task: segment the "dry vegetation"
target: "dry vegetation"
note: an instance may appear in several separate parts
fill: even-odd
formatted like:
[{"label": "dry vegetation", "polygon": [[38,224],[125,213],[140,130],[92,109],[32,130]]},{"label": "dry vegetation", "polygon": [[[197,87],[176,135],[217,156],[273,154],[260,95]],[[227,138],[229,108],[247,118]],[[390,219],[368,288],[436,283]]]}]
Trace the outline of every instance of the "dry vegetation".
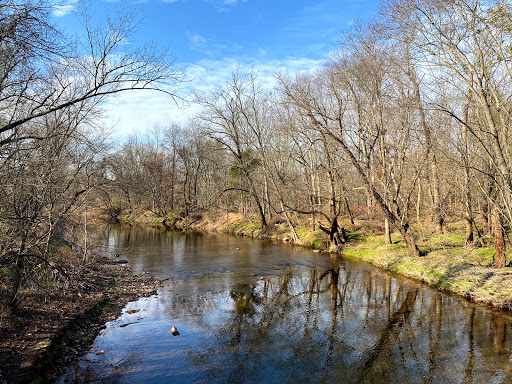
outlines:
[{"label": "dry vegetation", "polygon": [[[125,303],[155,293],[159,283],[150,277],[136,276],[126,267],[112,262],[112,260],[98,257],[91,260],[65,279],[47,279],[35,281],[29,285],[25,284],[18,294],[18,300],[15,307],[5,307],[0,310],[0,383],[49,382],[54,381],[66,366],[90,348],[94,339],[106,322],[117,317]],[[76,260],[77,255],[68,248],[62,246],[59,252],[69,261]]]},{"label": "dry vegetation", "polygon": [[[128,139],[115,148],[97,122],[107,95],[143,88],[172,93],[183,77],[167,54],[150,45],[125,44],[138,26],[131,9],[124,7],[106,22],[97,22],[83,9],[82,34],[70,38],[50,22],[54,1],[7,1],[0,4],[0,303],[2,324],[14,325],[14,316],[22,316],[20,332],[33,335],[24,308],[43,314],[53,308],[51,298],[69,303],[64,310],[84,301],[86,292],[102,295],[101,270],[94,268],[87,231],[92,210],[104,209],[105,219],[139,221],[153,225],[177,224],[256,237],[272,237],[293,243],[338,251],[500,308],[510,308],[506,247],[512,222],[512,1],[475,0],[385,0],[377,18],[355,26],[339,37],[339,46],[317,71],[286,76],[279,73],[271,90],[266,80],[253,70],[238,69],[227,82],[211,92],[193,94],[200,112],[185,126],[162,127]],[[47,329],[71,315],[56,310]],[[1,354],[15,358],[18,352],[5,348]],[[77,212],[84,212],[81,220],[74,222]]]}]

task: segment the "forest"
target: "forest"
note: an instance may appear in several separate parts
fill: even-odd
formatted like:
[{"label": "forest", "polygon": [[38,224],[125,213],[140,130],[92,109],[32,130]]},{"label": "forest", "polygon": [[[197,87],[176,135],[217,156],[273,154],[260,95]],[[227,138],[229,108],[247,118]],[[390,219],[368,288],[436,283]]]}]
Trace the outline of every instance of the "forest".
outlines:
[{"label": "forest", "polygon": [[467,245],[484,244],[482,238],[493,231],[496,244],[496,268],[505,267],[505,233],[512,221],[511,202],[512,180],[510,131],[511,115],[511,4],[506,2],[458,1],[390,1],[383,5],[378,18],[359,24],[339,37],[337,49],[315,73],[277,74],[274,80],[262,79],[256,70],[241,68],[222,86],[212,92],[194,95],[193,101],[202,107],[201,112],[185,126],[156,127],[143,135],[130,138],[116,151],[104,158],[106,180],[96,192],[105,209],[135,211],[145,208],[164,218],[170,213],[184,217],[219,210],[257,217],[263,233],[277,222],[285,222],[296,241],[300,241],[294,226],[305,222],[328,233],[332,247],[339,249],[344,241],[340,220],[354,224],[354,217],[363,215],[382,222],[386,243],[391,243],[390,231],[397,230],[405,241],[410,255],[420,256],[411,224],[432,227],[432,234],[447,232],[446,222],[465,221],[465,241]]},{"label": "forest", "polygon": [[[2,305],[13,306],[20,300],[20,289],[41,289],[53,284],[72,284],[90,257],[87,227],[95,214],[102,212],[111,218],[149,211],[171,223],[217,212],[234,212],[255,220],[262,235],[284,225],[296,243],[302,242],[298,227],[324,231],[328,236],[330,250],[342,251],[347,238],[344,227],[353,226],[356,220],[372,220],[388,245],[394,232],[404,241],[410,257],[424,256],[418,245],[418,228],[431,236],[449,232],[448,223],[464,222],[466,247],[485,246],[492,233],[496,268],[506,267],[505,253],[512,216],[512,2],[506,1],[462,0],[391,0],[383,2],[379,14],[373,20],[361,21],[339,36],[337,47],[318,70],[293,74],[276,72],[274,79],[263,78],[254,68],[239,67],[229,80],[212,92],[191,94],[186,101],[200,106],[200,112],[185,125],[145,127],[145,132],[114,143],[106,128],[98,124],[107,96],[146,88],[168,93],[171,101],[185,73],[167,53],[154,46],[125,47],[122,43],[137,27],[129,8],[96,25],[84,11],[82,36],[69,37],[50,22],[51,4],[44,1],[4,1],[0,3],[0,268],[2,275]],[[75,251],[76,258],[62,251],[63,244]]]}]

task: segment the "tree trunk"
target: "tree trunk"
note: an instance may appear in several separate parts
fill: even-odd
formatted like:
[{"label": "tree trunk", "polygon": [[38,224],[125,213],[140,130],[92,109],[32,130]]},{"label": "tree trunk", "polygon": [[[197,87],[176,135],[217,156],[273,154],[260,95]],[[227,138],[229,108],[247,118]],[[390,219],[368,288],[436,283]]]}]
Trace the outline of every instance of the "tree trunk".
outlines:
[{"label": "tree trunk", "polygon": [[333,137],[340,145],[351,161],[351,162],[367,188],[368,193],[372,195],[375,200],[384,212],[386,216],[389,220],[391,225],[394,225],[399,228],[401,234],[406,242],[410,256],[417,257],[421,256],[419,249],[415,243],[414,237],[407,222],[406,217],[398,217],[391,210],[375,187],[371,182],[352,152],[348,147],[345,141],[339,137],[333,136]]},{"label": "tree trunk", "polygon": [[312,230],[315,231],[316,229],[315,205],[316,204],[315,199],[315,186],[313,172],[312,170],[311,172],[310,178],[311,182],[311,187],[309,199],[310,203],[310,208],[313,213],[312,216]]},{"label": "tree trunk", "polygon": [[[265,215],[263,211],[263,208],[259,200],[255,196],[255,199],[254,199],[257,206],[261,222],[261,229],[262,233],[266,233],[268,230],[268,224]],[[254,189],[253,191],[254,195],[256,193]]]},{"label": "tree trunk", "polygon": [[440,195],[438,168],[431,128],[427,123],[421,96],[420,88],[419,85],[414,68],[410,67],[408,74],[414,88],[415,99],[416,105],[418,109],[421,127],[422,127],[425,140],[426,149],[431,170],[431,186],[433,194],[434,211],[432,219],[436,227],[436,231],[438,234],[442,234],[444,229],[444,215]]},{"label": "tree trunk", "polygon": [[337,252],[341,251],[341,248],[344,243],[346,243],[346,237],[344,228],[340,227],[337,220],[337,215],[330,224],[330,228],[326,228],[319,224],[319,228],[329,236],[330,243],[332,248]]},{"label": "tree trunk", "polygon": [[[250,191],[254,201],[257,207],[259,216],[260,216],[261,226],[261,232],[265,234],[268,230],[268,225],[264,211],[262,205],[252,178],[251,177],[248,171],[244,168],[243,169],[243,170],[248,181],[250,186]],[[242,162],[242,158],[240,155],[239,160],[241,164]]]},{"label": "tree trunk", "polygon": [[333,171],[332,168],[332,162],[328,146],[327,145],[326,138],[324,134],[322,134],[323,145],[327,163],[327,172],[329,181],[330,193],[330,213],[332,217],[337,217],[338,213],[336,207],[336,191]]},{"label": "tree trunk", "polygon": [[292,234],[292,238],[294,243],[299,244],[303,243],[302,242],[295,229],[295,227],[286,210],[284,214],[291,232]]},{"label": "tree trunk", "polygon": [[265,176],[264,183],[264,190],[265,202],[266,210],[268,213],[269,218],[272,218],[272,212],[270,196],[270,191],[269,189],[267,176]]},{"label": "tree trunk", "polygon": [[416,206],[416,220],[418,224],[420,223],[421,203],[421,178],[418,178],[418,192]]},{"label": "tree trunk", "polygon": [[415,242],[414,236],[413,235],[408,224],[405,224],[400,226],[400,231],[402,235],[406,242],[407,247],[409,252],[409,255],[415,257],[420,257],[421,255],[420,251]]},{"label": "tree trunk", "polygon": [[472,244],[474,240],[473,229],[473,221],[469,212],[466,212],[465,216],[466,222],[466,228],[465,243],[466,245],[470,245]]},{"label": "tree trunk", "polygon": [[491,233],[490,226],[489,203],[488,200],[486,197],[485,201],[482,206],[482,210],[483,228],[483,232],[486,236],[487,235]]},{"label": "tree trunk", "polygon": [[384,236],[385,240],[385,244],[390,245],[388,244],[392,244],[390,230],[389,219],[387,218],[386,217],[384,223],[385,231]]},{"label": "tree trunk", "polygon": [[474,242],[473,226],[474,220],[472,210],[471,188],[470,167],[470,162],[468,146],[468,133],[469,111],[472,93],[469,93],[464,108],[464,124],[462,132],[462,153],[464,164],[464,181],[465,199],[466,211],[465,215],[466,223],[466,245],[470,245]]},{"label": "tree trunk", "polygon": [[444,221],[445,221],[440,199],[439,181],[436,158],[433,153],[430,160],[431,162],[432,180],[432,184],[434,203],[434,215],[433,220],[436,226],[436,232],[439,234],[443,234],[444,230]]},{"label": "tree trunk", "polygon": [[496,260],[495,267],[498,268],[504,268],[506,263],[505,258],[505,246],[503,229],[501,221],[500,213],[497,208],[493,208],[491,213],[492,217],[492,224],[494,243],[496,256]]},{"label": "tree trunk", "polygon": [[351,225],[355,225],[353,214],[350,208],[349,202],[345,194],[344,198],[346,209],[349,216],[350,221]]}]

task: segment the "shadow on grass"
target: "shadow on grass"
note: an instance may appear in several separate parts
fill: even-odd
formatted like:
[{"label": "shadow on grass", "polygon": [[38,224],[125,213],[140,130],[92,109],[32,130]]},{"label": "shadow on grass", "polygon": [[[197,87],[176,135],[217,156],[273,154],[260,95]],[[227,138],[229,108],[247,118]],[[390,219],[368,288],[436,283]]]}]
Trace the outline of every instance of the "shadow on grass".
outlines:
[{"label": "shadow on grass", "polygon": [[[496,276],[496,272],[490,268],[486,271],[484,268],[480,274],[470,270],[476,266],[470,263],[461,263],[449,267],[445,273],[435,282],[434,286],[437,288],[454,292],[460,294],[471,301],[477,298],[474,294],[478,289],[483,287],[492,277]],[[461,283],[468,284],[464,294],[461,293],[449,288],[456,283]],[[467,277],[472,277],[477,281],[472,281]],[[490,301],[488,304],[493,305]]]},{"label": "shadow on grass", "polygon": [[365,240],[366,238],[367,237],[360,234],[362,233],[356,232],[347,232],[346,234],[346,238],[347,242],[361,242]]}]

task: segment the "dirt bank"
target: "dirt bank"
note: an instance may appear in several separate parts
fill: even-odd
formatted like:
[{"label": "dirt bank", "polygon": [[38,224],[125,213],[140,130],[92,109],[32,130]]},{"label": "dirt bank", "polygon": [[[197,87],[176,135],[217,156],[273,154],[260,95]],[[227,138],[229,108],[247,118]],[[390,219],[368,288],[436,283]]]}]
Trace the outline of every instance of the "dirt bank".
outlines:
[{"label": "dirt bank", "polygon": [[38,383],[53,382],[68,364],[86,352],[105,323],[118,317],[126,303],[155,293],[159,282],[147,275],[134,275],[127,266],[105,258],[101,258],[84,268],[80,284],[71,291],[57,290],[43,300],[36,292],[25,295],[17,308],[8,314],[4,314],[1,320],[0,335],[0,383]]}]

